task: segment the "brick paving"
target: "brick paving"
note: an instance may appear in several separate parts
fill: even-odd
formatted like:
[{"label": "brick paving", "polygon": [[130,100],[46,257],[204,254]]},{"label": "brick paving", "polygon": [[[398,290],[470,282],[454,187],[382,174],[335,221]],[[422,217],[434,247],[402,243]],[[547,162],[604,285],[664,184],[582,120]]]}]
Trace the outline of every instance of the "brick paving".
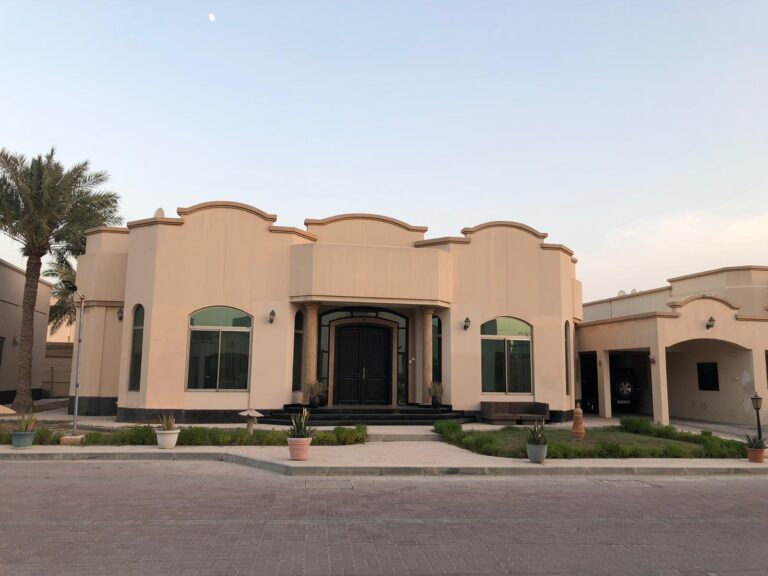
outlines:
[{"label": "brick paving", "polygon": [[0,463],[0,575],[98,575],[377,575],[618,574],[755,575],[768,573],[768,482],[762,477],[504,478],[441,477],[435,478],[294,478],[219,462],[4,462]]}]

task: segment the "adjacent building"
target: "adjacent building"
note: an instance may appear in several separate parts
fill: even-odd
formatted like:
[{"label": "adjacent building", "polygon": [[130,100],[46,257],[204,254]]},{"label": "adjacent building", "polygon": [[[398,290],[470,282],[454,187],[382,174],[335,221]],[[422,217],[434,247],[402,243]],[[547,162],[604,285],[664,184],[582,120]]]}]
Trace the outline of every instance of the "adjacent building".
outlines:
[{"label": "adjacent building", "polygon": [[651,414],[656,421],[666,424],[673,418],[729,423],[754,424],[755,416],[750,397],[756,393],[762,397],[768,396],[766,369],[766,353],[768,346],[768,266],[743,266],[717,269],[669,279],[667,286],[584,304],[584,321],[578,325],[577,338],[580,372],[579,395],[587,409],[606,417],[623,413]]},{"label": "adjacent building", "polygon": [[[25,271],[3,260],[0,260],[0,404],[10,403],[15,400],[19,359],[19,344],[21,327],[23,294],[25,281]],[[41,279],[38,285],[38,293],[35,308],[32,383],[33,398],[40,398],[43,393],[43,381],[46,351],[46,338],[48,331],[48,319],[51,284]]]}]

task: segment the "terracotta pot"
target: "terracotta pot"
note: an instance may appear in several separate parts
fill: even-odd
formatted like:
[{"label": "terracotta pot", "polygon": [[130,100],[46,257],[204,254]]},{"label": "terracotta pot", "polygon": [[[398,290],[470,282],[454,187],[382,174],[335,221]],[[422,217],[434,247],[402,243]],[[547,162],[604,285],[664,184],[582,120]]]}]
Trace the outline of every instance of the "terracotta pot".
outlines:
[{"label": "terracotta pot", "polygon": [[157,439],[158,447],[161,449],[171,449],[175,447],[177,442],[178,436],[180,431],[179,429],[171,430],[163,430],[157,429],[155,431]]},{"label": "terracotta pot", "polygon": [[308,460],[308,453],[312,438],[288,438],[288,442],[290,458],[291,460],[300,461]]},{"label": "terracotta pot", "polygon": [[756,463],[763,463],[764,461],[765,449],[747,448],[749,462]]}]

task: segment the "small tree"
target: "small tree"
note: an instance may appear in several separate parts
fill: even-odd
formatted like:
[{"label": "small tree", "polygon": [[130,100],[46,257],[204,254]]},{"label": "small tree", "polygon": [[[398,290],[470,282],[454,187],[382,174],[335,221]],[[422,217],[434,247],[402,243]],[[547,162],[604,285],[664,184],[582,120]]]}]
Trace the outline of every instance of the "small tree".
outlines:
[{"label": "small tree", "polygon": [[97,190],[108,181],[109,175],[103,171],[91,172],[88,161],[79,163],[67,170],[56,159],[53,147],[48,154],[28,160],[24,155],[11,153],[4,148],[0,152],[0,230],[21,244],[22,254],[27,258],[22,306],[22,321],[20,333],[17,390],[14,407],[18,412],[29,412],[33,407],[31,394],[34,332],[34,314],[43,257],[54,251],[66,256],[82,253],[85,242],[85,230],[96,226],[121,224],[122,220],[118,214],[118,194]]}]

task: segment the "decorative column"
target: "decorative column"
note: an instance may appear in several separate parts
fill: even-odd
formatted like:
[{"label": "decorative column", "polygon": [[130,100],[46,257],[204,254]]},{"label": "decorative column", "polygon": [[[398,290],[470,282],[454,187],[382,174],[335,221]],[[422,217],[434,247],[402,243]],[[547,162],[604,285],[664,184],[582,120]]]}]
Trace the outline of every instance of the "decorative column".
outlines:
[{"label": "decorative column", "polygon": [[302,398],[306,400],[304,391],[309,384],[317,380],[317,361],[318,339],[318,315],[319,303],[315,302],[309,302],[304,305],[304,320],[302,362],[302,381],[303,387],[302,394]]},{"label": "decorative column", "polygon": [[422,371],[422,404],[431,405],[431,398],[428,389],[432,382],[432,358],[433,354],[432,345],[432,319],[435,308],[426,307],[422,309]]},{"label": "decorative column", "polygon": [[610,355],[609,351],[602,350],[598,350],[596,354],[597,358],[598,391],[599,403],[599,416],[605,418],[611,418],[612,414],[611,393],[610,370]]},{"label": "decorative column", "polygon": [[666,348],[657,331],[657,340],[654,346],[650,350],[649,358],[650,366],[653,407],[653,416],[655,423],[663,425],[669,425],[669,407],[667,377]]}]

